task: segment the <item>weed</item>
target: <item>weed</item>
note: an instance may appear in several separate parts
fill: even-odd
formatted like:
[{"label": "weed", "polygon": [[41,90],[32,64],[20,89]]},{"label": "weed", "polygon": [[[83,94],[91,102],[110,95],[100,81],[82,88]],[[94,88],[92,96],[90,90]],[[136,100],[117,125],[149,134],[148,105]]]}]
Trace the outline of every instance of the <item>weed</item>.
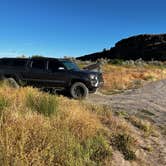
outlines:
[{"label": "weed", "polygon": [[3,96],[0,96],[0,118],[1,118],[3,114],[3,110],[10,105],[9,101]]},{"label": "weed", "polygon": [[136,158],[135,151],[134,153],[133,149],[136,143],[136,140],[134,138],[127,134],[124,133],[120,134],[114,135],[111,141],[113,146],[117,148],[117,149],[123,153],[125,159],[128,160],[135,160]]},{"label": "weed", "polygon": [[121,111],[119,110],[115,112],[116,115],[123,118],[128,118],[129,115],[128,114],[126,111]]},{"label": "weed", "polygon": [[149,136],[150,135],[153,133],[153,127],[150,122],[140,119],[137,118],[133,116],[132,116],[128,118],[130,119],[129,120],[133,125],[142,130],[145,132],[145,136]]},{"label": "weed", "polygon": [[155,114],[147,110],[143,110],[145,109],[141,110],[142,112],[150,116],[154,116]]},{"label": "weed", "polygon": [[54,113],[54,114],[57,113],[58,109],[58,104],[55,96],[50,95],[46,94],[43,94],[39,96],[35,96],[35,95],[29,93],[27,96],[27,99],[26,103],[29,108],[34,111],[36,111],[45,115],[45,116],[49,116]]},{"label": "weed", "polygon": [[101,135],[96,135],[98,136],[95,136],[91,138],[90,138],[83,143],[84,151],[84,153],[88,156],[89,156],[90,159],[96,163],[98,163],[98,164],[103,160],[111,156],[112,155],[112,151],[108,141]]},{"label": "weed", "polygon": [[0,97],[0,110],[3,110],[5,107],[9,106],[9,102],[5,97],[1,96]]}]

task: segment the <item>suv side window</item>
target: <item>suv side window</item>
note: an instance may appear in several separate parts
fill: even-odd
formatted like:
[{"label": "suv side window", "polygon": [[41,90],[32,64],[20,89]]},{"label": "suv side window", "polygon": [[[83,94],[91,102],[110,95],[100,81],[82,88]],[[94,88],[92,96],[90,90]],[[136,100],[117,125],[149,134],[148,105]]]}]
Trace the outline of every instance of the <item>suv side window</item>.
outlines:
[{"label": "suv side window", "polygon": [[48,64],[48,70],[52,72],[61,71],[59,69],[60,67],[64,68],[63,64],[57,61],[51,60],[50,60]]},{"label": "suv side window", "polygon": [[17,67],[22,67],[26,65],[27,61],[26,59],[16,59],[15,61],[14,59],[12,66]]},{"label": "suv side window", "polygon": [[45,70],[46,66],[46,62],[43,60],[33,60],[31,66],[32,64],[32,69],[43,70]]},{"label": "suv side window", "polygon": [[0,63],[2,65],[7,66],[11,66],[13,63],[13,59],[2,59]]}]

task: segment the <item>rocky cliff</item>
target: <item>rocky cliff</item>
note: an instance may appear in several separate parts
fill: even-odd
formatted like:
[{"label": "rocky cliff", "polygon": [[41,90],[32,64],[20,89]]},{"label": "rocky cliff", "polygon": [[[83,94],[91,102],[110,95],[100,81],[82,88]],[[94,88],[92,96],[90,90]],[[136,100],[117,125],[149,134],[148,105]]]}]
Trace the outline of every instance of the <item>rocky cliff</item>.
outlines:
[{"label": "rocky cliff", "polygon": [[141,58],[148,61],[154,59],[152,60],[166,61],[166,34],[157,34],[153,35],[149,34],[145,34],[143,35],[139,35],[130,37],[126,39],[124,39],[116,43],[114,47],[109,50],[104,50],[106,51],[91,54],[76,58],[82,60],[90,60],[94,61],[98,59],[104,58],[111,59],[116,59],[131,60],[135,60]]}]

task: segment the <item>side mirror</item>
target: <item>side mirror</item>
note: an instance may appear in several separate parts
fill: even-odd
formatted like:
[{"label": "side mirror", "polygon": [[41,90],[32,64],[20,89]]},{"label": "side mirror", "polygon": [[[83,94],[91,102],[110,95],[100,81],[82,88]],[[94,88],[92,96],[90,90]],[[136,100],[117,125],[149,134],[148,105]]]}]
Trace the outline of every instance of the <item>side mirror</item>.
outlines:
[{"label": "side mirror", "polygon": [[59,67],[58,70],[65,70],[65,68],[63,67]]}]

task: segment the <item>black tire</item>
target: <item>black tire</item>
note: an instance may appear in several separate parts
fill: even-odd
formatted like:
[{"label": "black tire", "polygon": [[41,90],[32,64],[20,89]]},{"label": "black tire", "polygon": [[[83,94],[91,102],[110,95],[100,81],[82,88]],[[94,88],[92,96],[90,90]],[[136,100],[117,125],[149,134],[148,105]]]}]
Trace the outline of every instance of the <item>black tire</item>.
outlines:
[{"label": "black tire", "polygon": [[89,93],[89,91],[85,84],[81,82],[76,82],[71,86],[70,91],[71,96],[75,99],[83,99],[87,97]]},{"label": "black tire", "polygon": [[19,85],[14,78],[6,78],[4,79],[4,83],[5,83],[9,86],[13,88],[17,88],[17,90],[20,86]]}]

